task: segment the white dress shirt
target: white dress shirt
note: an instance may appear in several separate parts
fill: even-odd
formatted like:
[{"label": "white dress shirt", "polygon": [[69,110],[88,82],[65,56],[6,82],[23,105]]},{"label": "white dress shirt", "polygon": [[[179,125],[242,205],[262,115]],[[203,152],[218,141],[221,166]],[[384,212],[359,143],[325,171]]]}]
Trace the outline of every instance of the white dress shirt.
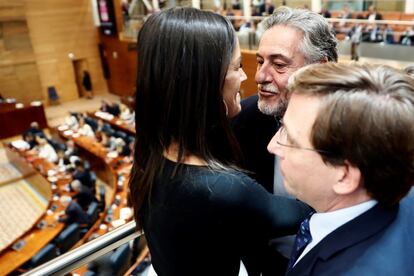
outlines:
[{"label": "white dress shirt", "polygon": [[50,162],[55,162],[58,160],[58,156],[56,152],[52,146],[50,144],[46,143],[46,144],[39,146],[39,154],[38,152],[39,157],[43,158],[49,161]]},{"label": "white dress shirt", "polygon": [[336,229],[367,211],[373,207],[377,204],[377,200],[370,200],[359,204],[346,208],[324,213],[316,213],[311,216],[310,221],[310,230],[312,238],[312,242],[308,244],[302,253],[297,260],[295,264],[296,265],[300,259],[304,256],[314,247],[322,240]]}]

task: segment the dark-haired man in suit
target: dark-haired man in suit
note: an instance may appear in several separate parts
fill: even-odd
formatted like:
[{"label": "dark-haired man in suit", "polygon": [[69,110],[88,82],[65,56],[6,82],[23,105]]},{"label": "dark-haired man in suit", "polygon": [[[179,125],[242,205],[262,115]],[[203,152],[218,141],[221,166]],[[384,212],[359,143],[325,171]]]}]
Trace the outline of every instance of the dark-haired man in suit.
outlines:
[{"label": "dark-haired man in suit", "polygon": [[412,188],[414,176],[414,130],[413,126],[414,110],[414,80],[404,73],[390,67],[331,63],[325,65],[317,64],[304,68],[293,75],[289,82],[288,91],[291,95],[287,110],[283,118],[283,125],[274,136],[268,147],[269,151],[278,155],[286,189],[292,195],[311,206],[316,212],[301,224],[289,262],[288,275],[412,275],[414,268],[414,240],[412,236],[414,232],[414,191],[404,198]]}]

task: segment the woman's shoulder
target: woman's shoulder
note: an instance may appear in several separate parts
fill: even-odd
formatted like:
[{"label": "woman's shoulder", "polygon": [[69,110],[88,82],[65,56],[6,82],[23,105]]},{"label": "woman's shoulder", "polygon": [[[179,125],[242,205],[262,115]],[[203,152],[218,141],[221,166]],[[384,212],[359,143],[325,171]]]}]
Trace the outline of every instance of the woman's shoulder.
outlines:
[{"label": "woman's shoulder", "polygon": [[248,185],[253,184],[257,184],[254,180],[242,172],[235,169],[213,169],[205,167],[204,168],[194,173],[193,176],[198,178],[203,179],[207,182],[212,183],[216,183],[217,185],[240,184]]},{"label": "woman's shoulder", "polygon": [[216,170],[206,169],[199,172],[186,179],[193,184],[191,185],[196,185],[197,189],[205,191],[215,198],[225,198],[227,201],[229,197],[236,199],[237,198],[244,198],[249,196],[249,194],[254,193],[260,192],[261,186],[254,180],[242,172],[233,169],[223,170]]}]

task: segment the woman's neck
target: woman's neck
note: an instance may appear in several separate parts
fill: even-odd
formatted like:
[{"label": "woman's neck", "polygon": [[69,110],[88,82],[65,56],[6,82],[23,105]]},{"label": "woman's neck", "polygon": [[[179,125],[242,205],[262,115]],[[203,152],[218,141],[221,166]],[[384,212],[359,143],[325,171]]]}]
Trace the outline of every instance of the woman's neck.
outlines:
[{"label": "woman's neck", "polygon": [[[207,161],[193,154],[189,154],[184,152],[183,160],[179,161],[184,164],[190,165],[201,166],[205,166],[207,165]],[[168,148],[164,150],[163,154],[165,158],[169,160],[174,162],[178,162],[178,144],[174,142],[173,141]]]}]

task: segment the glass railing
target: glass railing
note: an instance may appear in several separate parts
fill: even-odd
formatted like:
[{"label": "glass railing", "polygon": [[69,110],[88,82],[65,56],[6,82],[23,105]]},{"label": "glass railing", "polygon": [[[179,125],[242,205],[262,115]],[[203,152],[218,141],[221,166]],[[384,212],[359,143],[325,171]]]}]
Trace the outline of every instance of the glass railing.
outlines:
[{"label": "glass railing", "polygon": [[83,265],[87,264],[96,259],[106,254],[128,242],[132,241],[143,234],[142,232],[137,232],[135,229],[136,223],[132,221],[111,231],[106,234],[99,237],[48,262],[31,270],[24,274],[25,275],[39,276],[50,275],[64,275]]}]

